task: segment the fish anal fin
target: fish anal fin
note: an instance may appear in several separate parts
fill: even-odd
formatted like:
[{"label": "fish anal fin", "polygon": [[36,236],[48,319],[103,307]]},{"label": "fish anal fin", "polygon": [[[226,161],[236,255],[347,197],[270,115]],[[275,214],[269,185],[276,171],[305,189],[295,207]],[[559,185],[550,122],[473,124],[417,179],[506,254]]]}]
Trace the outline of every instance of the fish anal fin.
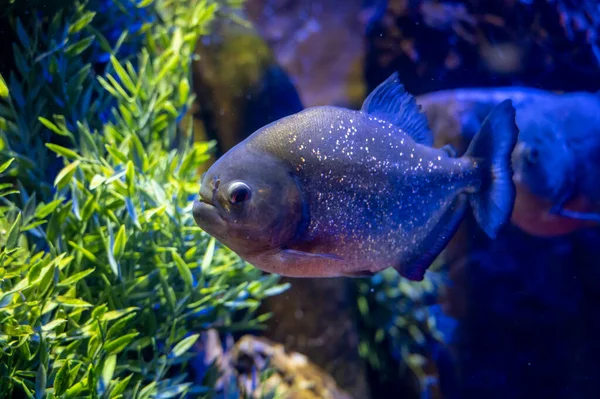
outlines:
[{"label": "fish anal fin", "polygon": [[595,222],[600,223],[600,214],[596,213],[587,212],[580,212],[562,209],[560,209],[558,215],[569,218],[584,221]]},{"label": "fish anal fin", "polygon": [[562,204],[556,204],[548,211],[552,214],[559,216],[576,220],[600,223],[600,213],[588,212],[576,211],[564,208]]},{"label": "fish anal fin", "polygon": [[365,100],[362,106],[361,111],[391,123],[400,129],[418,143],[430,146],[433,144],[433,135],[428,125],[428,121],[425,114],[420,111],[420,107],[413,96],[406,91],[403,85],[400,81],[397,72],[395,72],[371,92]]},{"label": "fish anal fin", "polygon": [[456,232],[465,216],[468,205],[468,197],[464,194],[459,194],[453,202],[444,213],[436,225],[414,250],[410,256],[393,268],[402,276],[413,281],[422,281],[426,271],[445,248]]},{"label": "fish anal fin", "polygon": [[581,221],[594,222],[600,222],[600,214],[595,212],[590,211],[590,204],[581,196],[577,196],[573,194],[573,190],[570,186],[569,189],[564,191],[564,192],[550,209],[549,212],[550,214]]}]

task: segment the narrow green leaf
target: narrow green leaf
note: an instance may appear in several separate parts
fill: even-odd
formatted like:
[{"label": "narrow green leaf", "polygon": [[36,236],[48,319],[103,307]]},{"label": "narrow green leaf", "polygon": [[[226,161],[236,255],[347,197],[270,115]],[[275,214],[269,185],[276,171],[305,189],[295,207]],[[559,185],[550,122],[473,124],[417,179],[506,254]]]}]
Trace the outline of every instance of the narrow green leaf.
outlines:
[{"label": "narrow green leaf", "polygon": [[88,357],[94,357],[100,349],[101,339],[100,335],[92,335],[88,343],[87,351]]},{"label": "narrow green leaf", "polygon": [[185,78],[180,81],[178,88],[178,93],[179,97],[178,101],[180,106],[184,105],[187,102],[190,91],[190,86],[187,78]]},{"label": "narrow green leaf", "polygon": [[196,149],[194,148],[184,157],[179,168],[179,172],[178,172],[180,177],[186,176],[189,172],[190,167],[192,166],[194,161],[198,158],[196,153]]},{"label": "narrow green leaf", "polygon": [[109,74],[105,76],[112,86],[119,94],[122,98],[129,102],[132,101],[132,100],[125,90],[113,76]]},{"label": "narrow green leaf", "polygon": [[[88,379],[85,379],[78,382],[72,386],[68,389],[67,390],[65,394],[65,399],[69,399],[75,397],[83,391],[88,383]],[[86,396],[86,398],[88,397],[90,396]]]},{"label": "narrow green leaf", "polygon": [[94,12],[88,11],[90,12],[87,12],[82,16],[74,23],[70,25],[68,32],[71,34],[77,33],[89,25],[95,17],[96,13]]},{"label": "narrow green leaf", "polygon": [[167,73],[176,68],[177,64],[179,60],[179,55],[174,53],[164,65],[159,72],[152,83],[153,86],[157,85],[160,81],[162,81]]},{"label": "narrow green leaf", "polygon": [[31,45],[31,42],[21,22],[20,18],[17,18],[16,27],[17,35],[19,39],[19,40],[25,49],[29,49]]},{"label": "narrow green leaf", "polygon": [[28,276],[29,281],[33,282],[36,281],[40,274],[42,269],[42,264],[43,263],[39,262],[32,265],[29,271]]},{"label": "narrow green leaf", "polygon": [[123,351],[140,333],[131,333],[117,338],[106,343],[103,348],[108,354],[117,354]]},{"label": "narrow green leaf", "polygon": [[0,173],[2,173],[6,170],[7,170],[10,165],[11,165],[15,158],[10,158],[9,160],[0,165]]},{"label": "narrow green leaf", "polygon": [[96,256],[88,250],[75,243],[72,241],[68,241],[69,246],[70,245],[82,253],[82,255],[86,257],[89,260],[95,263],[98,263],[98,260]]},{"label": "narrow green leaf", "polygon": [[148,398],[153,394],[157,384],[155,380],[140,390],[137,399],[144,399]]},{"label": "narrow green leaf", "polygon": [[71,181],[75,173],[78,166],[81,162],[78,160],[71,163],[66,166],[60,171],[55,179],[54,184],[59,190],[67,186]]},{"label": "narrow green leaf", "polygon": [[42,275],[38,288],[38,293],[41,295],[45,295],[48,290],[53,287],[54,281],[55,273],[57,273],[57,267],[52,263]]},{"label": "narrow green leaf", "polygon": [[116,366],[117,359],[117,355],[116,354],[112,354],[106,358],[102,372],[102,377],[104,384],[104,386],[108,387],[113,377]]},{"label": "narrow green leaf", "polygon": [[199,334],[194,334],[184,339],[177,344],[173,349],[170,354],[170,357],[178,357],[182,355],[190,349],[195,343],[199,337]]},{"label": "narrow green leaf", "polygon": [[20,235],[21,221],[21,212],[19,212],[8,233],[7,239],[6,242],[6,248],[10,250],[16,247],[18,243],[19,233]]},{"label": "narrow green leaf", "polygon": [[[10,81],[9,85],[11,94],[11,98],[15,101],[17,105],[21,108],[25,107],[25,96],[24,98],[22,83],[18,80],[14,74],[10,74]],[[15,45],[13,45],[13,51],[18,52],[18,47]],[[16,59],[16,53],[15,56]]]},{"label": "narrow green leaf", "polygon": [[[6,118],[0,117],[0,131],[8,132],[9,130],[9,122],[5,119]],[[5,146],[4,141],[3,139],[2,146],[2,150]]]},{"label": "narrow green leaf", "polygon": [[44,126],[53,132],[59,135],[63,136],[72,137],[72,134],[69,132],[61,129],[53,123],[47,119],[43,117],[39,116],[38,119]]},{"label": "narrow green leaf", "polygon": [[95,271],[95,268],[91,268],[74,274],[70,276],[64,280],[60,282],[61,287],[62,286],[66,286],[70,287],[71,286],[80,280],[84,278]]},{"label": "narrow green leaf", "polygon": [[78,308],[83,307],[94,307],[91,304],[83,300],[77,298],[73,298],[58,295],[55,300],[65,306]]},{"label": "narrow green leaf", "polygon": [[212,236],[208,244],[201,266],[202,270],[205,270],[211,265],[214,254],[215,246],[215,240]]},{"label": "narrow green leaf", "polygon": [[82,363],[77,363],[75,366],[70,369],[69,378],[69,386],[72,386],[76,380],[78,376],[79,370],[81,369],[82,365]]},{"label": "narrow green leaf", "polygon": [[47,332],[52,330],[67,322],[67,320],[65,319],[56,319],[52,321],[41,327],[43,332]]},{"label": "narrow green leaf", "polygon": [[117,160],[121,161],[123,163],[127,163],[128,161],[127,157],[121,152],[112,146],[106,143],[105,147],[106,149],[109,153],[111,155]]},{"label": "narrow green leaf", "polygon": [[193,277],[190,269],[185,262],[177,252],[173,252],[172,255],[175,262],[184,282],[188,288],[191,288],[193,284]]},{"label": "narrow green leaf", "polygon": [[93,36],[89,36],[89,37],[83,39],[69,46],[65,49],[66,54],[69,56],[74,57],[79,55],[85,51],[92,43],[94,41],[94,37]]},{"label": "narrow green leaf", "polygon": [[39,204],[37,210],[36,208],[35,217],[36,217],[40,219],[44,219],[45,217],[49,215],[56,210],[56,209],[63,201],[63,199],[60,199],[53,201],[46,204]]},{"label": "narrow green leaf", "polygon": [[103,176],[96,174],[92,179],[90,183],[89,189],[92,190],[96,189],[99,186],[105,182],[106,178]]},{"label": "narrow green leaf", "polygon": [[134,176],[135,178],[135,171],[133,162],[130,159],[127,163],[126,168],[126,183],[128,190],[130,196],[133,196],[135,191]]},{"label": "narrow green leaf", "polygon": [[104,321],[112,321],[132,312],[139,310],[139,308],[137,307],[130,307],[128,308],[119,310],[115,310],[107,312],[102,316],[101,320]]},{"label": "narrow green leaf", "polygon": [[168,399],[173,398],[179,396],[188,390],[192,384],[190,382],[181,384],[169,387],[162,390],[155,395],[154,396],[155,399]]},{"label": "narrow green leaf", "polygon": [[8,98],[9,94],[9,91],[6,82],[2,76],[1,74],[0,76],[0,98]]},{"label": "narrow green leaf", "polygon": [[121,225],[117,234],[115,240],[113,248],[113,252],[116,259],[119,260],[123,254],[127,243],[126,231],[124,225]]},{"label": "narrow green leaf", "polygon": [[66,266],[70,264],[74,258],[75,257],[71,256],[62,257],[66,254],[63,254],[59,256],[58,266],[61,271],[65,266]]},{"label": "narrow green leaf", "polygon": [[133,375],[134,374],[130,374],[121,381],[117,383],[115,387],[112,391],[109,399],[113,399],[124,392],[127,386]]},{"label": "narrow green leaf", "polygon": [[129,323],[136,315],[136,313],[132,313],[123,317],[114,323],[109,329],[106,335],[106,339],[110,339],[111,338],[120,336],[122,331],[124,330]]},{"label": "narrow green leaf", "polygon": [[44,398],[45,394],[46,387],[47,381],[47,373],[44,364],[40,364],[36,375],[35,390],[35,395],[36,399],[40,399]]},{"label": "narrow green leaf", "polygon": [[153,0],[141,0],[137,5],[138,8],[143,8],[149,6],[151,3],[152,5]]},{"label": "narrow green leaf", "polygon": [[74,151],[59,145],[54,144],[50,143],[45,143],[46,147],[48,148],[59,155],[60,155],[68,159],[79,159],[81,158],[79,154],[78,154]]},{"label": "narrow green leaf", "polygon": [[81,217],[83,221],[87,221],[91,216],[93,213],[97,208],[97,203],[96,198],[92,195],[90,195],[86,201],[82,209],[81,213]]},{"label": "narrow green leaf", "polygon": [[102,87],[114,97],[119,99],[120,95],[104,78],[100,76],[97,77],[97,78]]},{"label": "narrow green leaf", "polygon": [[155,215],[161,216],[166,211],[167,207],[166,203],[165,205],[162,205],[159,207],[147,210],[144,214],[145,214],[145,218],[147,222],[148,221]]},{"label": "narrow green leaf", "polygon": [[56,396],[60,395],[64,393],[67,387],[68,383],[69,371],[70,361],[66,360],[59,370],[55,378],[54,383],[54,392]]},{"label": "narrow green leaf", "polygon": [[263,295],[268,296],[275,296],[280,294],[284,292],[289,289],[291,285],[288,283],[287,283],[266,289],[263,293]]},{"label": "narrow green leaf", "polygon": [[120,266],[115,258],[114,250],[115,242],[113,231],[112,224],[109,223],[107,227],[109,235],[109,240],[106,246],[109,264],[114,274],[120,279],[121,275]]},{"label": "narrow green leaf", "polygon": [[135,94],[136,90],[136,86],[135,85],[126,71],[121,65],[117,59],[111,54],[110,60],[113,67],[118,76],[121,81],[130,92],[130,93]]}]

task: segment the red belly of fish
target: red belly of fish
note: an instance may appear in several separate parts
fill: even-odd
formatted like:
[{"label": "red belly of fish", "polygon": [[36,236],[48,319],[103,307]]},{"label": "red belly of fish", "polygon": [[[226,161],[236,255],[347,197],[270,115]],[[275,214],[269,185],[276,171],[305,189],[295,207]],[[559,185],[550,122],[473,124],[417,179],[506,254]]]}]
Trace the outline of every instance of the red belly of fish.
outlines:
[{"label": "red belly of fish", "polygon": [[[549,212],[552,206],[550,202],[540,198],[531,193],[528,189],[517,183],[517,195],[511,219],[512,223],[527,233],[535,236],[546,237],[556,236],[568,234],[582,228],[589,227],[597,223],[587,221],[583,221],[561,216],[554,215]],[[582,196],[577,196],[565,204],[565,209],[580,212],[592,212],[592,205]]]}]

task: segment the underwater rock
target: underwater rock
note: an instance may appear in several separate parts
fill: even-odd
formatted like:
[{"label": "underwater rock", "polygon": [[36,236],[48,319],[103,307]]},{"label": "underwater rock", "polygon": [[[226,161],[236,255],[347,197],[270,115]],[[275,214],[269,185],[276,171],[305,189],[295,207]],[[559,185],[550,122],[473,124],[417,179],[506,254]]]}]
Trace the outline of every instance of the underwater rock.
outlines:
[{"label": "underwater rock", "polygon": [[364,42],[364,20],[368,17],[370,9],[364,7],[365,0],[325,0],[321,1],[289,0],[247,0],[246,5],[248,14],[272,48],[280,64],[293,77],[305,106],[326,105],[333,105],[359,108],[365,96],[365,90],[363,78]]},{"label": "underwater rock", "polygon": [[268,368],[274,372],[262,383],[261,390],[268,392],[274,389],[282,398],[291,399],[351,399],[350,395],[339,388],[331,376],[314,364],[304,355],[297,352],[287,352],[282,345],[263,338],[247,335],[237,342],[231,353],[231,361],[238,373],[238,381],[249,391],[253,384],[255,370],[263,371]]},{"label": "underwater rock", "polygon": [[[231,397],[236,394],[240,397],[259,399],[274,394],[281,399],[352,399],[352,396],[340,388],[329,374],[313,363],[303,354],[286,350],[283,345],[264,338],[251,335],[243,335],[234,345],[231,340],[224,351],[217,330],[209,330],[202,333],[200,339],[196,345],[198,352],[198,358],[194,365],[196,373],[202,378],[208,374],[209,366],[214,364],[220,374],[215,389],[226,397]],[[261,380],[259,375],[267,371],[266,377]]]},{"label": "underwater rock", "polygon": [[368,26],[365,74],[369,92],[394,71],[399,71],[408,91],[416,95],[442,89],[479,86],[502,86],[527,82],[527,85],[546,89],[577,90],[600,90],[600,42],[598,38],[600,23],[600,10],[594,1],[514,0],[472,0],[444,1],[424,0],[420,1],[388,0],[387,5]]},{"label": "underwater rock", "polygon": [[338,384],[356,398],[367,399],[371,398],[366,364],[359,354],[358,349],[359,339],[355,305],[355,294],[351,279],[342,279],[282,278],[281,282],[288,282],[292,287],[279,297],[271,298],[264,303],[265,310],[273,313],[273,317],[266,322],[267,328],[263,334],[269,338],[285,345],[287,349],[304,353],[313,362],[333,377]]},{"label": "underwater rock", "polygon": [[293,82],[277,62],[270,47],[250,23],[223,18],[215,19],[210,34],[202,38],[197,44],[195,52],[199,57],[192,62],[193,87],[196,97],[193,113],[199,127],[196,140],[217,139],[217,150],[215,155],[218,157],[259,128],[282,117],[301,111],[303,107]]}]

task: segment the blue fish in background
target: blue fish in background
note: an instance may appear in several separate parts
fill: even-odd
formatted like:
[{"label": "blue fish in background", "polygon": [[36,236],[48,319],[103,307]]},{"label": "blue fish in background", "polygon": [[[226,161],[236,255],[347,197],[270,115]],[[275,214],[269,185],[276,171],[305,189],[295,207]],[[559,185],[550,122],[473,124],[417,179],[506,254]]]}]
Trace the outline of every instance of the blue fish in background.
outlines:
[{"label": "blue fish in background", "polygon": [[433,131],[437,145],[450,145],[462,152],[473,138],[488,112],[501,101],[511,99],[516,109],[516,120],[520,131],[518,143],[513,151],[512,160],[517,194],[511,221],[525,232],[538,236],[554,236],[566,234],[585,227],[597,225],[600,220],[600,159],[597,155],[600,151],[600,93],[577,92],[561,94],[527,87],[507,87],[503,88],[480,88],[447,90],[431,93],[417,97],[417,102],[422,105]]},{"label": "blue fish in background", "polygon": [[[521,131],[519,141],[513,154],[513,162],[515,170],[514,181],[525,196],[538,198],[537,207],[548,211],[545,222],[555,221],[554,229],[548,229],[547,233],[553,233],[562,226],[568,233],[576,228],[599,224],[600,218],[600,94],[579,92],[556,95],[549,101],[544,101],[525,107],[517,112],[517,122]],[[520,224],[524,225],[528,220],[522,220]],[[516,211],[521,212],[520,203]]]},{"label": "blue fish in background", "polygon": [[469,203],[480,226],[493,239],[511,214],[515,196],[510,157],[517,140],[518,131],[515,121],[515,111],[510,101],[504,101],[491,111],[463,158],[452,158],[446,150],[431,147],[432,135],[413,97],[406,92],[394,73],[367,97],[360,111],[326,106],[310,108],[267,125],[234,147],[212,165],[202,180],[199,200],[194,202],[193,213],[197,224],[250,263],[265,271],[292,277],[365,277],[391,267],[410,280],[422,280],[426,270],[450,240],[464,217]]}]

